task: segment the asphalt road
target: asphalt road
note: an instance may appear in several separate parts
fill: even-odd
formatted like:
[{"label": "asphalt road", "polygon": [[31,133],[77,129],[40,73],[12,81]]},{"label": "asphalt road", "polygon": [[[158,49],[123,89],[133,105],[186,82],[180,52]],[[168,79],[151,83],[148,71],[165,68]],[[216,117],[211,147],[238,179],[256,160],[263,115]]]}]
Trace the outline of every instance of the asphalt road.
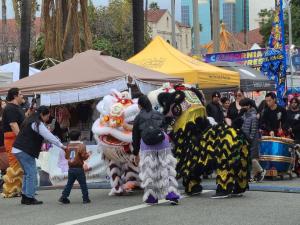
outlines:
[{"label": "asphalt road", "polygon": [[44,204],[39,206],[25,206],[20,204],[20,198],[10,199],[0,199],[0,224],[11,225],[40,225],[49,224],[53,225],[62,223],[66,225],[74,224],[105,225],[195,225],[285,225],[300,225],[300,194],[292,193],[264,192],[247,192],[244,197],[240,198],[220,199],[209,199],[214,192],[210,191],[199,196],[189,197],[183,198],[180,205],[171,207],[167,201],[155,206],[147,206],[141,202],[142,192],[135,193],[131,196],[113,197],[108,196],[108,190],[102,190],[94,189],[90,191],[91,204],[83,205],[80,190],[73,190],[70,199],[72,204],[68,205],[62,205],[56,200],[60,197],[61,190],[47,190],[39,191],[37,198],[44,201]]}]

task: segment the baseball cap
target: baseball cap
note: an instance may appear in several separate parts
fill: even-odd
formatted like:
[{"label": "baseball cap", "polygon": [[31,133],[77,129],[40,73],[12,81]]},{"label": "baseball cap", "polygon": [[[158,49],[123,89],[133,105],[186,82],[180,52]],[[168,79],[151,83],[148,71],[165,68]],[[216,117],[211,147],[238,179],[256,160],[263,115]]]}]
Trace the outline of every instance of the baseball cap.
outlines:
[{"label": "baseball cap", "polygon": [[216,91],[212,93],[212,97],[219,97],[220,99],[221,95],[220,92]]}]

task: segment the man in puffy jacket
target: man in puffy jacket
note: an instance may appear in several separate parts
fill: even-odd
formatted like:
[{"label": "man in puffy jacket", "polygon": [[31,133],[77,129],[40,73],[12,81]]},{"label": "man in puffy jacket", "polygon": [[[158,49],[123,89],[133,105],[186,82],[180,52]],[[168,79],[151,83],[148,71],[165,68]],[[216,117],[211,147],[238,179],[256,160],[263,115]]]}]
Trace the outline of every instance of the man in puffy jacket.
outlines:
[{"label": "man in puffy jacket", "polygon": [[258,127],[257,110],[253,107],[253,103],[251,99],[247,98],[241,100],[239,104],[242,108],[241,110],[243,122],[241,128],[250,143],[250,151],[252,163],[252,170],[254,177],[250,180],[253,181],[262,181],[264,178],[265,174],[265,170],[260,166],[259,161],[259,157],[258,138],[259,138]]}]

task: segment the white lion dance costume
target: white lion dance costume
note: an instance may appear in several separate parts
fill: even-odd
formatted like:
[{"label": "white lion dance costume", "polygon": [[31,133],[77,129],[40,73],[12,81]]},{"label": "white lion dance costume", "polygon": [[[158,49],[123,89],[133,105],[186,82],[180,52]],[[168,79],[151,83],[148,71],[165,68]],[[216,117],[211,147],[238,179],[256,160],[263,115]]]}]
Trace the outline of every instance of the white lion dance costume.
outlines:
[{"label": "white lion dance costume", "polygon": [[132,144],[132,128],[131,124],[139,111],[138,106],[134,101],[130,99],[128,92],[120,93],[116,91],[112,91],[112,94],[104,97],[103,100],[98,103],[97,109],[100,113],[100,118],[95,121],[93,125],[92,130],[99,146],[99,149],[103,151],[103,157],[108,166],[107,171],[112,188],[109,195],[121,195],[140,185],[137,165],[133,164]]},{"label": "white lion dance costume", "polygon": [[[158,199],[164,199],[171,201],[171,204],[177,204],[180,197],[178,190],[177,191],[178,184],[176,180],[176,158],[173,157],[172,152],[172,147],[169,140],[168,136],[164,133],[164,140],[158,144],[152,145],[147,145],[141,138],[140,149],[140,176],[144,190],[143,201],[149,204],[154,204],[158,203]],[[137,118],[137,122],[142,116],[139,115]],[[135,135],[135,129],[132,134]],[[151,123],[155,123],[152,120]],[[152,118],[156,115],[154,114]]]}]

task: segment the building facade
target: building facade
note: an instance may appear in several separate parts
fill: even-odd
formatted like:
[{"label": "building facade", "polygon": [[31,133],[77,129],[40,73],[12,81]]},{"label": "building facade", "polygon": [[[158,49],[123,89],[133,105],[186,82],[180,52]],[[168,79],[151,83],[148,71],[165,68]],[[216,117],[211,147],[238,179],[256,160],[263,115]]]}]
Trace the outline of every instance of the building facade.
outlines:
[{"label": "building facade", "polygon": [[[243,31],[244,31],[244,27],[246,27],[246,30],[249,31],[249,0],[236,0],[235,6],[236,8],[236,16],[235,14],[236,20],[236,31],[237,33]],[[253,4],[252,1],[251,4]]]},{"label": "building facade", "polygon": [[[219,0],[220,10],[219,8],[220,14],[220,20],[226,25],[227,29],[231,32],[240,32],[244,30],[244,26],[246,25],[246,29],[249,30],[249,0]],[[207,43],[211,41],[212,37],[211,32],[211,6],[212,0],[198,0],[199,4],[199,23],[201,24],[200,39],[200,44],[202,45]],[[193,23],[193,7],[192,0],[181,0],[181,11],[182,23],[188,25],[192,27]],[[244,23],[244,18],[246,20]]]},{"label": "building facade", "polygon": [[[149,10],[148,13],[147,18],[147,22],[151,32],[151,37],[153,38],[158,35],[160,36],[169,43],[173,42],[172,41],[172,26],[171,15],[169,11],[165,9],[160,9],[158,10]],[[182,52],[186,54],[187,54],[191,53],[192,47],[191,28],[187,25],[181,24],[183,23],[176,22],[175,28],[176,48]]]},{"label": "building facade", "polygon": [[[212,40],[211,29],[211,13],[210,15],[211,1],[213,0],[198,0],[199,20],[199,24],[201,25],[200,36],[200,44],[202,45],[207,43]],[[181,20],[183,24],[188,25],[192,27],[193,25],[193,0],[181,0]],[[220,20],[222,20],[223,16],[223,7],[224,0],[219,0],[220,8]]]},{"label": "building facade", "polygon": [[182,24],[192,27],[191,14],[192,16],[192,1],[188,0],[181,0],[181,20]]},{"label": "building facade", "polygon": [[273,0],[263,0],[265,1],[257,0],[251,0],[251,4],[249,6],[249,26],[250,30],[251,30],[259,28],[259,21],[260,23],[259,12],[263,9],[269,9],[267,10],[274,9],[275,7],[275,1]]},{"label": "building facade", "polygon": [[235,33],[236,31],[236,13],[235,6],[236,6],[234,2],[224,2],[223,7],[223,22],[226,26],[227,30],[232,33]]}]

